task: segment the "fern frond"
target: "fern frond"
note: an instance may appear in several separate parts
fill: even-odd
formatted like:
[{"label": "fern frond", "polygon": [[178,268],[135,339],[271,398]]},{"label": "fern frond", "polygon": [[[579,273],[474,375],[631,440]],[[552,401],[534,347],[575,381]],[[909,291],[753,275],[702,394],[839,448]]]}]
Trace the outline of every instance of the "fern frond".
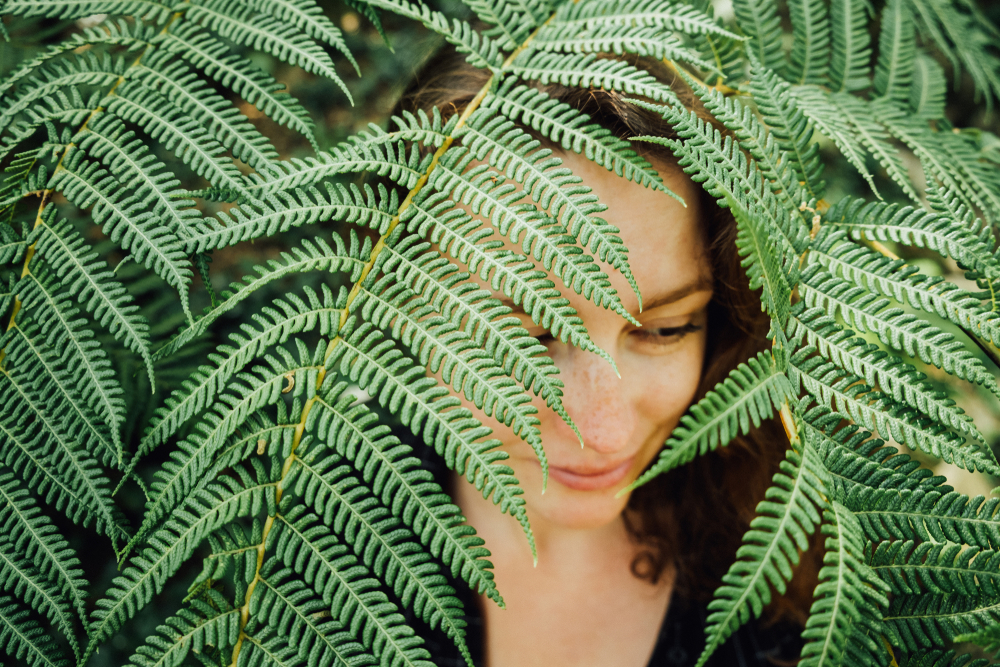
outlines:
[{"label": "fern frond", "polygon": [[965,134],[952,131],[938,133],[938,143],[958,172],[959,184],[966,196],[984,216],[987,220],[996,223],[1000,220],[1000,215],[997,211],[1000,207],[1000,178],[997,174],[997,166],[984,161],[978,147],[972,138]]},{"label": "fern frond", "polygon": [[785,70],[785,59],[782,48],[782,27],[776,0],[734,0],[733,7],[737,24],[741,31],[750,38],[744,45],[748,52],[753,54],[758,62],[769,69],[780,74]]},{"label": "fern frond", "polygon": [[371,251],[371,239],[366,237],[361,243],[356,234],[350,233],[349,245],[345,245],[340,236],[332,235],[333,247],[322,238],[304,239],[300,245],[280,254],[280,260],[270,259],[266,265],[254,266],[254,272],[231,284],[229,289],[220,294],[221,302],[199,318],[194,325],[184,330],[165,345],[157,350],[153,356],[155,360],[166,358],[208,331],[210,325],[237,306],[263,286],[287,276],[316,271],[332,273],[345,272],[352,283],[359,279],[365,262]]},{"label": "fern frond", "polygon": [[176,615],[170,617],[156,628],[157,633],[147,637],[145,645],[139,647],[131,657],[130,662],[141,667],[158,667],[181,664],[190,653],[203,653],[208,646],[220,650],[234,645],[239,634],[239,609],[233,609],[223,596],[213,591],[209,603],[196,600],[189,603],[189,607],[180,609]]},{"label": "fern frond", "polygon": [[464,0],[464,4],[473,11],[478,19],[492,27],[485,31],[485,34],[496,39],[504,49],[512,50],[519,46],[523,43],[533,27],[533,18],[527,16],[516,7],[514,2],[499,2],[495,0]]},{"label": "fern frond", "polygon": [[562,4],[558,9],[550,25],[573,25],[589,31],[607,26],[656,27],[669,31],[692,35],[713,35],[742,42],[741,37],[721,27],[710,16],[694,7],[685,4],[665,3],[660,0],[582,0],[581,2]]},{"label": "fern frond", "polygon": [[[307,443],[303,442],[296,451],[297,460],[284,481],[284,488],[292,490],[315,511],[318,520],[347,542],[365,566],[388,587],[392,589],[404,607],[409,608],[433,630],[439,628],[453,641],[470,664],[472,659],[465,641],[464,609],[444,577],[439,566],[424,549],[416,537],[378,500],[378,496],[351,473],[352,468],[344,458],[322,446],[305,448]],[[287,519],[292,520],[292,513],[303,508],[297,507],[289,511]],[[342,399],[340,408],[348,408]]]},{"label": "fern frond", "polygon": [[[73,378],[73,385],[69,387],[71,399],[83,404],[108,425],[118,465],[123,461],[121,426],[125,416],[125,403],[120,383],[106,353],[87,326],[78,309],[73,306],[71,296],[64,291],[57,291],[60,286],[53,281],[30,274],[20,283],[20,296],[25,314],[30,316],[39,336],[58,358],[58,364],[73,371],[65,376]],[[40,267],[35,263],[31,269],[36,270]]]},{"label": "fern frond", "polygon": [[929,189],[928,198],[938,215],[916,208],[894,204],[867,203],[860,199],[844,198],[828,211],[823,224],[846,230],[855,241],[864,239],[893,242],[932,250],[943,256],[952,258],[962,267],[976,271],[992,281],[1000,280],[1000,263],[993,254],[992,248],[960,219],[941,214],[948,210],[961,210],[956,201],[942,199],[943,193],[935,189]]},{"label": "fern frond", "polygon": [[56,221],[43,218],[43,224],[39,226],[35,243],[37,256],[44,260],[63,283],[69,294],[85,305],[86,311],[145,362],[152,387],[154,374],[152,356],[149,349],[149,326],[132,297],[115,277],[113,272],[86,243],[77,231],[67,221]]},{"label": "fern frond", "polygon": [[914,449],[918,449],[971,471],[982,471],[994,474],[1000,473],[1000,468],[992,454],[973,445],[966,444],[965,439],[929,419],[922,417],[912,409],[898,403],[890,397],[864,384],[861,378],[813,355],[816,349],[806,345],[798,350],[789,362],[789,379],[797,389],[800,385],[823,406],[833,405],[834,409],[873,431],[877,430],[882,434]]},{"label": "fern frond", "polygon": [[899,595],[893,600],[884,618],[885,623],[900,637],[903,647],[908,650],[946,646],[958,635],[975,633],[1000,623],[1000,604],[996,597],[985,596],[939,595],[925,593],[918,596]]},{"label": "fern frond", "polygon": [[269,14],[278,20],[293,25],[307,35],[336,49],[348,59],[360,76],[360,71],[357,62],[345,43],[341,30],[334,25],[314,0],[249,0],[250,6],[256,11]]},{"label": "fern frond", "polygon": [[472,416],[469,410],[460,406],[458,397],[447,396],[448,390],[432,379],[425,377],[425,371],[397,350],[368,324],[355,325],[352,317],[340,333],[341,337],[328,361],[328,366],[356,382],[384,406],[389,406],[402,422],[443,457],[449,468],[464,476],[505,512],[517,519],[526,535],[534,553],[534,541],[525,511],[522,492],[508,467],[498,462],[507,458],[506,452],[494,451],[499,443],[495,440],[482,440],[492,432]]},{"label": "fern frond", "polygon": [[87,596],[87,584],[75,554],[46,514],[41,512],[30,494],[25,490],[12,472],[4,468],[0,472],[0,497],[5,501],[0,513],[0,521],[5,527],[5,535],[3,539],[11,544],[15,551],[37,567],[39,572],[51,582],[76,613],[81,624],[85,618],[84,602]]},{"label": "fern frond", "polygon": [[879,44],[879,53],[874,76],[874,95],[890,98],[900,104],[907,104],[912,84],[914,65],[917,57],[914,25],[910,8],[904,0],[890,0],[882,11]]},{"label": "fern frond", "polygon": [[686,45],[677,37],[665,31],[660,27],[634,27],[626,25],[605,25],[591,29],[582,35],[576,25],[561,25],[556,24],[540,30],[531,43],[530,48],[551,52],[574,53],[595,53],[634,54],[655,59],[687,62],[705,70],[712,71],[715,67]]},{"label": "fern frond", "polygon": [[792,395],[792,389],[783,372],[779,370],[772,356],[766,353],[760,353],[733,370],[725,380],[714,387],[684,415],[666,443],[656,462],[628,488],[634,488],[647,482],[656,476],[690,461],[697,456],[727,444],[736,436],[747,433],[752,423],[755,428],[765,419],[771,418]]},{"label": "fern frond", "polygon": [[916,543],[912,541],[887,541],[878,544],[870,553],[868,559],[870,566],[890,587],[894,595],[914,595],[926,591],[938,594],[956,593],[967,596],[984,595],[994,597],[1000,595],[1000,555],[995,551],[953,544]]},{"label": "fern frond", "polygon": [[778,144],[788,157],[799,181],[811,200],[819,201],[823,197],[825,182],[821,179],[823,164],[820,159],[818,144],[812,140],[813,131],[806,117],[798,107],[790,85],[771,71],[755,66],[751,69],[750,89],[759,112]]},{"label": "fern frond", "polygon": [[[799,86],[790,89],[799,111],[822,133],[834,142],[842,154],[866,181],[874,193],[881,198],[876,187],[872,176],[865,163],[865,149],[859,137],[852,131],[852,127],[839,111],[833,101],[831,94],[815,86]],[[860,4],[865,0],[837,0],[842,4],[849,3]]]},{"label": "fern frond", "polygon": [[179,108],[192,117],[196,117],[214,138],[237,158],[258,171],[264,171],[279,158],[277,151],[268,139],[258,131],[232,103],[217,93],[181,61],[169,52],[157,50],[145,57],[141,64],[129,70],[128,76],[169,99]]},{"label": "fern frond", "polygon": [[771,598],[771,586],[782,595],[792,575],[792,568],[798,564],[799,553],[808,549],[808,539],[821,521],[819,509],[828,507],[822,464],[813,448],[806,442],[801,454],[789,449],[764,499],[756,508],[757,517],[752,521],[737,553],[737,559],[730,567],[708,608],[706,627],[706,646],[697,664],[704,665],[715,649],[752,617],[758,617]]},{"label": "fern frond", "polygon": [[608,208],[598,202],[595,194],[556,157],[512,122],[488,109],[481,109],[476,111],[453,136],[465,145],[475,160],[489,164],[508,178],[520,183],[524,191],[530,192],[531,199],[558,221],[584,247],[588,247],[595,256],[618,270],[627,280],[638,296],[639,290],[628,262],[627,249],[618,234],[618,229],[596,215]]},{"label": "fern frond", "polygon": [[[906,659],[899,664],[903,667],[987,667],[991,663],[986,659],[976,659],[968,654],[958,654],[953,650],[920,650],[909,654]],[[963,641],[957,637],[955,641]]]},{"label": "fern frond", "polygon": [[803,648],[801,666],[806,667],[817,667],[840,664],[853,626],[866,616],[881,620],[881,609],[888,606],[888,587],[865,562],[862,531],[857,521],[845,507],[834,501],[824,513],[824,521],[821,530],[827,536],[823,563],[808,620],[801,636],[807,641]]},{"label": "fern frond", "polygon": [[70,87],[40,100],[38,104],[24,111],[27,117],[12,124],[8,134],[0,142],[0,159],[4,159],[24,141],[32,137],[40,127],[45,127],[49,135],[48,149],[57,149],[58,138],[55,133],[55,122],[62,122],[72,125],[80,125],[100,106],[101,94],[95,93],[85,100],[76,87]]},{"label": "fern frond", "polygon": [[305,109],[290,95],[279,91],[283,86],[261,70],[253,66],[245,59],[230,53],[228,47],[200,29],[196,24],[189,23],[178,26],[163,37],[162,47],[177,57],[183,58],[210,77],[216,80],[256,107],[274,121],[304,135],[314,143],[313,133],[314,124]]},{"label": "fern frond", "polygon": [[141,553],[135,556],[110,585],[104,598],[98,601],[89,629],[90,643],[84,655],[84,661],[102,643],[119,630],[142,607],[164,588],[166,581],[194,552],[196,548],[209,534],[238,517],[256,515],[263,511],[275,512],[275,489],[280,471],[280,461],[271,459],[271,471],[265,470],[263,463],[253,458],[254,473],[240,467],[233,468],[237,476],[224,476],[205,489],[186,498],[183,505],[173,512],[169,520],[150,537]]},{"label": "fern frond", "polygon": [[830,21],[826,4],[819,0],[790,0],[788,6],[792,27],[793,39],[790,57],[791,63],[788,69],[789,79],[798,84],[814,84],[821,85],[827,83],[827,74],[830,58]]},{"label": "fern frond", "polygon": [[535,205],[524,201],[529,193],[518,189],[501,174],[482,164],[468,168],[475,156],[465,147],[455,146],[443,155],[427,182],[427,187],[471,208],[472,213],[486,217],[500,234],[509,238],[512,243],[519,243],[524,253],[542,264],[544,268],[562,280],[565,286],[598,305],[613,311],[632,323],[637,324],[634,318],[625,308],[607,276],[591,256],[581,249],[565,229]]},{"label": "fern frond", "polygon": [[662,103],[679,104],[677,97],[670,87],[654,78],[650,73],[620,60],[599,58],[593,54],[564,54],[525,50],[511,64],[508,71],[514,76],[527,80],[537,80],[543,85],[555,83],[570,87],[590,87],[619,92],[630,95],[637,95]]},{"label": "fern frond", "polygon": [[944,392],[935,390],[926,380],[927,376],[909,364],[837,324],[834,318],[817,309],[807,309],[795,306],[790,319],[789,340],[802,336],[805,344],[815,347],[820,354],[842,368],[862,378],[870,385],[893,397],[896,402],[910,406],[923,414],[981,442],[986,441],[972,419]]},{"label": "fern frond", "polygon": [[952,335],[911,314],[891,305],[889,301],[830,274],[817,264],[803,270],[799,291],[809,308],[821,307],[830,315],[840,314],[848,325],[860,331],[876,333],[884,344],[968,381],[982,385],[994,393],[1000,392],[992,375],[978,358],[970,352]]},{"label": "fern frond", "polygon": [[830,13],[830,21],[832,26],[831,55],[829,75],[831,91],[840,92],[849,92],[866,88],[871,84],[869,62],[871,54],[870,34],[868,28],[868,22],[870,7],[866,0],[831,0]]},{"label": "fern frond", "polygon": [[168,226],[158,224],[159,220],[148,208],[145,202],[125,193],[117,180],[97,164],[85,159],[83,151],[72,151],[60,168],[54,173],[49,183],[50,189],[59,190],[78,208],[91,208],[91,215],[111,240],[130,252],[131,258],[154,271],[179,292],[183,306],[187,308],[187,288],[192,276],[180,239]]},{"label": "fern frond", "polygon": [[[485,559],[489,554],[471,526],[467,525],[458,509],[413,455],[412,449],[402,443],[363,405],[352,405],[353,397],[343,393],[345,383],[340,383],[321,392],[316,405],[316,414],[307,425],[317,438],[326,442],[325,448],[333,449],[353,465],[383,504],[418,536],[423,545],[450,568],[453,576],[465,580],[473,590],[492,599],[500,606],[505,606],[493,580],[492,565]],[[326,451],[314,445],[312,458]]]},{"label": "fern frond", "polygon": [[[349,631],[350,625],[328,616],[332,601],[318,596],[290,568],[279,568],[276,560],[265,563],[251,602],[252,609],[264,618],[251,618],[247,625],[250,631],[244,639],[252,642],[269,657],[276,651],[293,656],[297,655],[301,658],[291,663],[296,665],[317,655],[330,664],[359,665],[375,665],[379,663],[369,651],[357,641],[353,633]],[[286,646],[295,646],[297,650],[283,651]]]},{"label": "fern frond", "polygon": [[551,98],[536,88],[517,84],[516,79],[510,78],[503,82],[495,93],[488,93],[480,108],[489,108],[499,111],[504,117],[529,127],[565,150],[585,155],[588,159],[630,181],[673,195],[663,182],[662,178],[647,160],[633,151],[628,141],[618,138],[597,123],[592,123],[590,117],[568,105]]},{"label": "fern frond", "polygon": [[[405,622],[398,609],[381,590],[382,583],[371,574],[338,538],[326,523],[300,505],[276,516],[270,539],[275,551],[273,564],[283,563],[316,589],[324,603],[338,612],[336,618],[343,626],[351,628],[355,636],[385,664],[419,667],[431,667],[430,655],[423,647],[423,641]],[[262,581],[268,581],[272,575],[266,566],[262,571]],[[303,586],[293,580],[290,586]],[[276,590],[273,581],[268,588]]]},{"label": "fern frond", "polygon": [[45,17],[57,17],[61,19],[71,19],[103,14],[131,15],[144,20],[158,23],[166,21],[172,10],[171,4],[154,0],[9,0],[4,7],[5,12],[26,17],[38,16]]},{"label": "fern frond", "polygon": [[80,647],[76,636],[73,612],[62,590],[55,585],[32,564],[6,539],[0,539],[0,586],[11,591],[31,608],[43,616],[66,637],[75,656],[80,657]]},{"label": "fern frond", "polygon": [[925,54],[918,54],[914,64],[913,80],[909,90],[908,105],[910,110],[919,118],[926,121],[938,119],[944,117],[945,100],[947,92],[947,84],[944,73],[939,64],[931,57]]},{"label": "fern frond", "polygon": [[337,74],[332,59],[321,46],[292,26],[268,15],[255,12],[247,6],[244,0],[202,0],[197,4],[190,5],[185,12],[185,20],[194,21],[233,43],[271,54],[280,60],[309,72],[326,78],[336,83],[353,105],[353,100],[349,90]]},{"label": "fern frond", "polygon": [[14,598],[4,595],[0,599],[0,646],[6,654],[17,660],[23,660],[30,667],[67,667],[72,663],[59,646],[50,640],[49,636],[34,619],[30,617],[29,610]]},{"label": "fern frond", "polygon": [[853,488],[843,501],[859,520],[869,540],[875,542],[891,539],[916,540],[927,542],[968,544],[990,549],[1000,548],[1000,525],[997,521],[997,512],[1000,499],[985,499],[982,495],[971,498],[946,488],[941,490],[870,488],[858,486]]},{"label": "fern frond", "polygon": [[[991,626],[972,633],[964,633],[955,637],[955,642],[970,642],[978,645],[989,655],[990,653],[995,660],[997,652],[1000,651],[1000,626]],[[984,660],[983,667],[989,663]]]}]

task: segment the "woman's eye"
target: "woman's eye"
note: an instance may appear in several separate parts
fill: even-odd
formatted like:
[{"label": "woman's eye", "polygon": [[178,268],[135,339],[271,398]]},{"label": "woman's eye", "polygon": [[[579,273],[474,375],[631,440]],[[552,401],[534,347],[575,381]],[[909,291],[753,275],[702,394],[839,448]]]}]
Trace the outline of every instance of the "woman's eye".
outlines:
[{"label": "woman's eye", "polygon": [[703,326],[690,323],[674,327],[650,327],[634,330],[632,334],[645,342],[657,344],[667,344],[678,341],[686,335],[701,330]]}]

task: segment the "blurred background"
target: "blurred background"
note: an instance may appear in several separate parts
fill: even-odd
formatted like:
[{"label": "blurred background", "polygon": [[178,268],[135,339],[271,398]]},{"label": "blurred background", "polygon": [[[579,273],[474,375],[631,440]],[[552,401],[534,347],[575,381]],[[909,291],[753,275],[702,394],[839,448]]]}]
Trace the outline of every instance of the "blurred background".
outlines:
[{"label": "blurred background", "polygon": [[[320,78],[261,54],[251,54],[252,61],[283,84],[306,107],[315,122],[318,144],[326,150],[373,123],[387,129],[389,114],[403,89],[442,40],[416,23],[380,13],[373,24],[371,17],[341,1],[319,0],[329,17],[343,30],[347,44],[361,68],[361,78],[341,53],[328,49],[353,98],[353,106],[335,82]],[[135,430],[174,388],[187,378],[205,353],[233,332],[251,314],[282,295],[324,281],[336,287],[336,276],[311,273],[278,280],[226,315],[210,336],[159,367],[157,391],[153,394],[138,362],[110,337],[103,338],[118,365],[130,404],[127,442],[136,443],[140,434]],[[307,238],[325,237],[336,231],[334,223],[302,226],[275,238],[241,244],[213,253],[210,265],[210,286],[217,294],[233,282]],[[154,349],[182,326],[183,318],[175,292],[109,247],[105,255],[123,279],[134,277],[131,287],[154,329]],[[0,41],[0,81],[20,64],[74,32],[98,23],[105,17],[96,16],[74,21],[27,19],[6,20],[11,42]],[[974,97],[968,77],[957,80],[946,111],[951,124],[977,137],[982,149],[1000,167],[1000,112]],[[994,396],[979,387],[944,377],[943,372],[910,359],[972,416],[995,450],[1000,450],[1000,410]],[[150,634],[162,619],[154,602],[89,663],[102,666],[125,663],[140,639]],[[232,100],[275,146],[282,159],[301,158],[314,154],[309,142],[302,136],[272,122],[245,101]],[[866,184],[830,144],[823,143],[830,203],[846,195],[873,198]],[[71,545],[81,554],[84,570],[95,591],[102,590],[116,574],[114,553],[104,539]],[[975,290],[956,265],[916,248],[891,248],[931,275],[940,275]],[[986,495],[1000,482],[931,460],[923,461],[964,493]],[[134,526],[141,520],[144,497],[138,486],[129,483],[117,498]],[[161,595],[162,609],[176,609],[197,571],[189,568]],[[75,221],[91,239],[100,240],[102,231],[64,200],[57,200],[63,216]],[[903,201],[898,188],[873,161],[869,166],[885,199]],[[210,289],[196,276],[191,293],[193,313],[211,305]],[[193,189],[204,184],[166,152],[159,155]],[[34,214],[31,201],[0,221],[16,228]],[[462,17],[468,12],[460,2],[436,0],[429,3],[451,15]],[[163,446],[149,457],[140,472],[148,479],[167,453]],[[979,3],[996,26],[1000,24],[1000,2]],[[903,153],[916,184],[924,182],[917,160]],[[713,3],[722,16],[732,15],[728,0]],[[225,208],[228,204],[204,203],[207,215]],[[950,325],[931,317],[935,324],[964,336]],[[951,63],[940,61],[951,76]],[[982,354],[989,368],[997,368]]]}]

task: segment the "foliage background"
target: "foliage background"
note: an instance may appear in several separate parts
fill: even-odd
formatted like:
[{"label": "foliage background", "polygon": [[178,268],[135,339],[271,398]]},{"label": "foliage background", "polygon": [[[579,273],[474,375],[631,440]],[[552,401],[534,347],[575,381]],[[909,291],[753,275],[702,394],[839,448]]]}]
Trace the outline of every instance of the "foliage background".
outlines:
[{"label": "foliage background", "polygon": [[[287,91],[301,102],[316,123],[318,147],[326,150],[373,123],[385,129],[393,105],[426,58],[444,42],[418,23],[390,14],[380,14],[382,32],[342,1],[318,0],[327,15],[343,30],[346,43],[364,74],[359,78],[343,54],[326,47],[354,100],[353,106],[335,82],[290,66],[269,55],[244,50],[251,60],[286,86]],[[337,279],[329,274],[297,273],[267,285],[222,318],[203,339],[201,346],[189,346],[187,366],[174,357],[156,369],[163,390],[151,395],[143,369],[130,356],[121,376],[132,424],[143,423],[177,385],[193,372],[205,352],[225,341],[247,316],[284,294],[326,280]],[[279,235],[214,251],[212,258],[212,286],[205,286],[196,274],[191,291],[192,313],[211,306],[212,291],[220,291],[258,265],[275,258],[304,239],[323,234],[323,225],[304,225]],[[121,665],[164,618],[161,610],[178,608],[200,567],[197,557],[146,607],[88,663],[95,666]],[[29,18],[6,21],[11,42],[0,41],[0,81],[25,60],[104,18],[94,17],[72,21]],[[991,394],[982,387],[947,376],[944,372],[911,357],[906,359],[941,385],[974,420],[1000,458],[1000,413]],[[964,75],[949,96],[945,115],[955,126],[982,130],[1000,169],[1000,111],[974,99],[971,77]],[[172,290],[154,278],[139,284],[126,281],[151,324],[154,349],[179,328],[184,316]],[[868,197],[870,188],[829,141],[820,139],[830,202],[846,196]],[[95,540],[88,544],[70,543],[81,559],[85,577],[91,582],[92,604],[118,573],[114,553],[106,540]],[[274,145],[282,160],[314,154],[309,142],[301,135],[268,119],[244,101],[239,108]],[[988,494],[1000,481],[909,451],[966,495]],[[964,288],[976,289],[954,262],[915,248],[900,248],[900,255],[929,275],[940,275]],[[137,485],[127,484],[115,498],[134,527],[141,523],[144,499]],[[83,224],[82,213],[57,194],[60,215],[78,223],[92,241],[100,241],[101,227]],[[876,162],[869,158],[868,167],[888,201],[900,200],[901,191]],[[162,446],[144,459],[138,472],[149,480],[170,450]],[[460,1],[424,0],[427,4],[452,16],[471,18]],[[109,242],[105,256],[124,278],[132,267]],[[923,180],[919,162],[901,146],[904,161],[915,184]],[[1000,1],[979,3],[988,18],[1000,26]],[[181,174],[185,166],[162,148],[156,156]],[[716,11],[731,16],[731,0],[713,0]],[[202,201],[206,214],[228,205]],[[184,187],[200,188],[200,179],[191,173]],[[944,320],[920,311],[919,316],[942,326]],[[139,437],[126,426],[126,448]],[[372,402],[384,424],[394,419]],[[71,526],[65,517],[53,514],[59,528]],[[878,23],[871,23],[873,43],[878,41]],[[945,328],[963,339],[965,334],[945,324]],[[949,63],[941,57],[941,65],[953,76]],[[998,372],[996,366],[980,353],[987,366]],[[232,99],[230,91],[218,86],[217,91]],[[875,0],[876,11],[885,3]]]}]

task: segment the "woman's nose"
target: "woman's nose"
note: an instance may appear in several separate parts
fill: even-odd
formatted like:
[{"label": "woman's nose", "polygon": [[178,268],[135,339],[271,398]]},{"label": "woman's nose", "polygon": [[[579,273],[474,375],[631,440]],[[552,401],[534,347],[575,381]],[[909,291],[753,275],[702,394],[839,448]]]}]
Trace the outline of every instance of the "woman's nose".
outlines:
[{"label": "woman's nose", "polygon": [[566,408],[583,437],[585,447],[602,454],[613,454],[624,449],[627,445],[636,425],[636,416],[634,408],[627,399],[626,382],[618,378],[610,364],[592,353],[575,350],[559,365],[561,378],[565,384],[563,401]]}]

